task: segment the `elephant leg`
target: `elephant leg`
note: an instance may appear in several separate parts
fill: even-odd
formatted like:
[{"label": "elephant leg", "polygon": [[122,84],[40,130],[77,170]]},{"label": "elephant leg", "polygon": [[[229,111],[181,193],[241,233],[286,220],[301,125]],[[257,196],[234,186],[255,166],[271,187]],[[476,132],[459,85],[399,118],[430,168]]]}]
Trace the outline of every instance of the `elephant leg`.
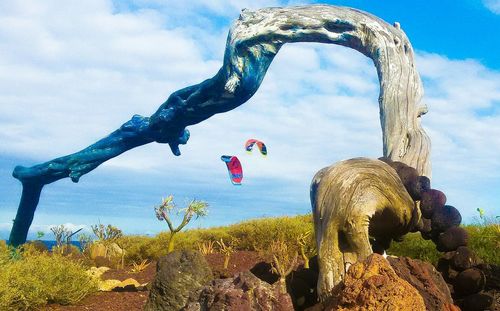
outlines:
[{"label": "elephant leg", "polygon": [[329,224],[323,228],[321,243],[318,250],[318,254],[319,272],[317,289],[320,300],[325,300],[332,292],[335,286],[341,282],[344,276],[343,254],[341,251],[339,243],[339,229],[337,225],[333,224]]},{"label": "elephant leg", "polygon": [[369,239],[369,220],[368,216],[364,215],[363,216],[350,218],[347,222],[345,228],[345,234],[347,241],[349,245],[349,253],[354,254],[358,258],[353,258],[350,260],[361,261],[365,259],[373,253],[371,245]]}]

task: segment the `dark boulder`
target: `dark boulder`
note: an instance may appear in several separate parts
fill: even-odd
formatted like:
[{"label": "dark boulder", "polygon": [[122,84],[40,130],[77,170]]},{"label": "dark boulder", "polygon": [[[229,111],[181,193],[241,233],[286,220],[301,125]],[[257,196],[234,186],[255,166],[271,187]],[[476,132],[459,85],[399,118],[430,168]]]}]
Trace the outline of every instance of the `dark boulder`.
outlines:
[{"label": "dark boulder", "polygon": [[451,265],[454,269],[458,271],[462,271],[473,267],[481,263],[481,261],[474,252],[467,247],[461,245],[456,251],[450,261]]},{"label": "dark boulder", "polygon": [[462,311],[476,311],[491,310],[495,310],[495,301],[493,296],[489,294],[485,293],[478,293],[465,297],[461,303]]},{"label": "dark boulder", "polygon": [[398,276],[409,283],[411,285],[419,292],[423,299],[427,310],[444,310],[448,306],[454,304],[448,287],[441,274],[429,263],[406,257],[395,257],[389,256],[387,259]]},{"label": "dark boulder", "polygon": [[403,169],[409,167],[408,165],[402,162],[396,161],[393,161],[389,162],[385,162],[388,163],[398,174],[399,176],[399,172]]},{"label": "dark boulder", "polygon": [[156,275],[151,285],[149,296],[144,309],[146,311],[179,310],[186,305],[188,298],[191,294],[205,285],[211,280],[212,276],[211,270],[203,255],[198,252],[184,250],[186,251],[175,251],[159,259],[157,263]]},{"label": "dark boulder", "polygon": [[449,228],[455,226],[459,226],[461,222],[462,218],[460,212],[454,207],[450,205],[445,205],[445,206],[435,209],[432,216],[431,221],[431,225],[432,231],[436,233],[440,233],[445,231]]},{"label": "dark boulder", "polygon": [[430,179],[426,176],[419,176],[417,185],[417,189],[416,189],[419,194],[420,195],[419,200],[421,199],[421,195],[425,192],[429,191],[431,188],[431,184]]},{"label": "dark boulder", "polygon": [[415,196],[419,196],[419,195],[416,191],[416,186],[418,182],[419,177],[418,172],[414,168],[407,166],[408,167],[403,167],[399,169],[398,174],[403,184],[410,195],[414,200],[416,200]]},{"label": "dark boulder", "polygon": [[466,230],[460,227],[451,227],[441,234],[438,237],[436,245],[438,251],[443,252],[447,252],[456,250],[459,246],[467,246],[468,240],[468,234]]},{"label": "dark boulder", "polygon": [[379,160],[386,163],[390,165],[391,162],[392,164],[392,160],[390,158],[384,157],[379,157],[378,160]]},{"label": "dark boulder", "polygon": [[500,266],[492,264],[486,264],[482,263],[477,265],[476,268],[480,269],[485,274],[486,280],[486,288],[489,289],[496,290],[496,291],[500,290]]},{"label": "dark boulder", "polygon": [[423,217],[430,219],[435,209],[443,207],[446,203],[446,197],[444,193],[438,190],[434,189],[430,189],[430,190],[423,192],[421,196],[420,205],[421,212]]},{"label": "dark boulder", "polygon": [[293,310],[293,305],[290,296],[286,293],[281,293],[279,284],[271,285],[259,279],[249,271],[245,271],[237,274],[232,278],[214,280],[204,287],[197,293],[192,295],[185,307],[180,310],[189,311],[217,311],[221,310],[232,311],[246,310],[277,311],[284,311]]},{"label": "dark boulder", "polygon": [[470,268],[459,273],[453,282],[453,286],[455,293],[458,297],[462,297],[470,295],[477,293],[482,290],[485,286],[486,280],[484,273],[480,269],[474,268]]},{"label": "dark boulder", "polygon": [[405,185],[406,188],[412,199],[416,201],[421,200],[422,194],[425,192],[430,190],[430,180],[428,177],[424,176],[417,176],[417,177],[408,181]]}]

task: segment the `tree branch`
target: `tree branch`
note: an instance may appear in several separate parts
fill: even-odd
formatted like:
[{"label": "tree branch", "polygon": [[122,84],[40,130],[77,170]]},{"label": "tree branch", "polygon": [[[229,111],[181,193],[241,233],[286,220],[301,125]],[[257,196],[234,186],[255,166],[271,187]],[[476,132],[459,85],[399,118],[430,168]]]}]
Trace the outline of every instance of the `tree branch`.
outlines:
[{"label": "tree branch", "polygon": [[154,141],[169,144],[174,155],[180,155],[179,144],[185,144],[189,137],[187,126],[196,124],[218,113],[222,113],[238,107],[252,97],[259,87],[271,62],[283,44],[295,42],[315,42],[336,44],[350,47],[371,58],[376,66],[380,82],[380,115],[383,134],[384,156],[401,161],[416,168],[420,174],[430,176],[429,139],[421,127],[418,108],[422,92],[421,80],[415,68],[412,48],[406,36],[398,25],[392,26],[374,16],[354,9],[323,5],[261,9],[254,12],[243,10],[239,18],[232,26],[228,35],[223,65],[215,76],[200,83],[174,92],[151,117],[135,116],[110,135],[79,152],[28,168],[17,166],[12,175],[23,183],[23,192],[10,237],[10,244],[17,245],[24,243],[39,199],[40,192],[44,185],[69,176],[76,183],[82,175],[91,171],[104,162],[128,150]]}]

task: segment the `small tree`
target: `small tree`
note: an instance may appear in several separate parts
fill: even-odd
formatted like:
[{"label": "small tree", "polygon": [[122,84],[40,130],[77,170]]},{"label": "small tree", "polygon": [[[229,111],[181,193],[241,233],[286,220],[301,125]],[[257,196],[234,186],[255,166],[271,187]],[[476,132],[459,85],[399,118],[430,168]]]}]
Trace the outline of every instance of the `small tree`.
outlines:
[{"label": "small tree", "polygon": [[207,216],[207,211],[208,203],[204,202],[205,201],[192,200],[186,208],[178,210],[177,213],[184,212],[184,215],[181,223],[175,229],[170,218],[170,213],[175,209],[175,205],[173,202],[173,196],[171,195],[164,199],[161,205],[155,207],[156,216],[161,222],[162,220],[166,221],[170,232],[169,242],[168,243],[168,253],[172,252],[174,248],[174,238],[175,234],[182,230],[185,226],[189,223],[193,216],[196,216],[196,219],[201,216]]},{"label": "small tree", "polygon": [[92,231],[99,241],[103,243],[104,245],[108,245],[114,242],[123,236],[123,232],[118,228],[109,224],[106,226],[100,223],[99,224],[91,226]]},{"label": "small tree", "polygon": [[297,243],[299,246],[300,254],[304,261],[304,267],[305,269],[309,269],[309,258],[315,255],[316,253],[316,249],[314,245],[316,243],[311,243],[311,230],[309,230],[297,236]]},{"label": "small tree", "polygon": [[63,243],[67,241],[67,240],[71,235],[71,231],[61,224],[62,225],[50,227],[50,229],[54,235],[56,243],[56,249],[62,253],[63,251]]},{"label": "small tree", "polygon": [[237,240],[233,238],[229,244],[225,244],[225,243],[221,237],[220,241],[216,242],[218,246],[219,250],[224,256],[224,261],[223,268],[227,270],[229,262],[230,257],[235,251],[235,245],[237,244]]},{"label": "small tree", "polygon": [[298,254],[296,250],[290,249],[286,243],[282,240],[277,240],[272,242],[270,246],[270,250],[272,257],[272,272],[273,272],[279,275],[279,280],[280,288],[282,293],[286,293],[286,279],[287,275],[291,273],[297,261]]},{"label": "small tree", "polygon": [[82,253],[86,253],[85,252],[89,246],[92,241],[92,237],[90,235],[83,233],[82,233],[78,235],[78,239],[80,244],[81,250],[82,248]]}]

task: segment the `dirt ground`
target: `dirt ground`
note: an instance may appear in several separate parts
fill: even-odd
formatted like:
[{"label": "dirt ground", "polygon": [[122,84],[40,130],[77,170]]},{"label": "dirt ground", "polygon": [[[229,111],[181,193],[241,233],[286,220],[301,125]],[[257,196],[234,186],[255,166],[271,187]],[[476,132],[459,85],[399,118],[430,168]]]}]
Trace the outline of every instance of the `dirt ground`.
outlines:
[{"label": "dirt ground", "polygon": [[[143,291],[139,292],[99,292],[91,295],[82,300],[78,305],[64,306],[57,304],[50,304],[41,310],[56,310],[60,311],[64,310],[81,311],[93,310],[100,311],[129,311],[142,310],[148,298],[148,291]],[[223,268],[224,258],[222,254],[210,254],[206,256],[207,261],[212,269],[215,278],[226,277],[231,276],[238,272],[248,270],[253,267],[256,263],[262,261],[257,252],[241,251],[233,254],[230,259],[228,269]],[[130,273],[130,267],[123,269],[112,269],[103,274],[102,279],[113,279],[124,280],[128,278],[134,278],[140,283],[152,282],[156,273],[156,263],[153,262],[143,271],[139,273]]]}]

